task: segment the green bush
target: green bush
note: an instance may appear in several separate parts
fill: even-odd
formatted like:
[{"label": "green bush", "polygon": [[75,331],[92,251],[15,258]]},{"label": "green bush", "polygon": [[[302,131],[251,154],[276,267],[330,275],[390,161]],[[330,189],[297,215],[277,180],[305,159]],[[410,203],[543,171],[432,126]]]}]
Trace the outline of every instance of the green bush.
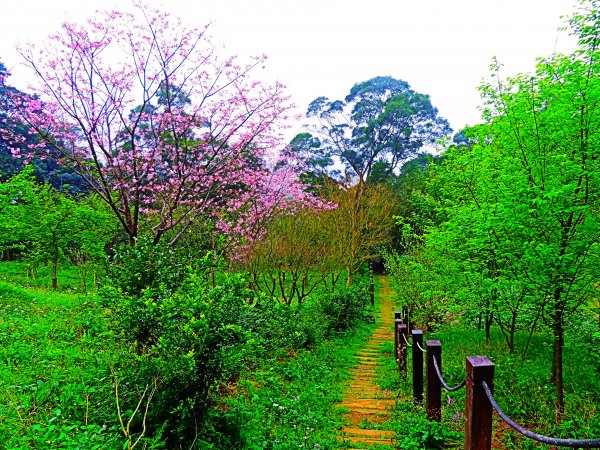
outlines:
[{"label": "green bush", "polygon": [[326,322],[326,333],[343,331],[353,327],[372,318],[370,307],[366,306],[369,304],[369,295],[366,289],[354,285],[349,287],[345,287],[333,293],[324,296],[320,301],[321,312]]},{"label": "green bush", "polygon": [[420,415],[416,415],[411,417],[405,417],[402,422],[396,422],[400,425],[396,430],[396,448],[407,450],[435,449],[446,448],[447,443],[460,437],[459,433],[449,430],[444,423],[430,421]]},{"label": "green bush", "polygon": [[100,293],[106,305],[115,310],[116,328],[124,334],[126,339],[135,342],[138,355],[157,343],[157,339],[161,332],[163,311],[160,310],[163,301],[169,298],[182,287],[192,274],[196,283],[201,280],[204,287],[208,284],[210,275],[215,267],[212,252],[207,252],[203,258],[194,258],[185,252],[178,251],[165,245],[153,245],[151,241],[142,237],[135,247],[128,245],[122,247],[115,255]]},{"label": "green bush", "polygon": [[174,248],[163,244],[154,245],[148,238],[141,238],[135,246],[123,245],[117,250],[109,267],[107,276],[108,280],[104,288],[113,289],[126,296],[139,298],[149,291],[156,293],[173,293],[186,278],[190,264],[194,261],[191,257],[178,251]]},{"label": "green bush", "polygon": [[256,344],[257,357],[256,364],[261,359],[276,359],[289,356],[295,349],[309,347],[312,341],[308,324],[308,316],[303,309],[299,310],[294,307],[276,301],[267,297],[261,296],[252,306],[247,309],[246,313],[241,319],[241,326],[253,333]]},{"label": "green bush", "polygon": [[[443,408],[443,415],[441,423],[427,420],[424,406],[415,406],[409,396],[399,399],[396,403],[396,407],[393,411],[391,420],[389,424],[395,432],[395,448],[406,450],[414,450],[437,449],[452,447],[462,444],[463,438],[463,434],[457,431],[457,424],[454,417],[448,417],[448,407]],[[401,387],[402,390],[409,390],[409,384],[406,384]]]},{"label": "green bush", "polygon": [[[240,274],[230,274],[215,270],[211,254],[197,261],[186,260],[170,250],[142,242],[137,247],[124,249],[117,257],[117,263],[101,293],[113,312],[113,325],[121,339],[135,350],[132,360],[121,367],[119,375],[124,404],[134,405],[146,386],[158,383],[146,416],[147,438],[162,436],[168,447],[188,447],[200,434],[218,436],[224,429],[216,422],[213,407],[240,377],[267,365],[280,363],[299,353],[299,349],[314,349],[333,333],[347,330],[364,321],[367,316],[368,292],[357,287],[347,288],[319,299],[312,299],[299,307],[283,304],[249,289],[250,283]],[[133,428],[138,434],[142,428],[141,413],[133,422]],[[285,372],[283,378],[293,377],[292,373]],[[230,431],[235,434],[236,425]]]},{"label": "green bush", "polygon": [[342,400],[342,389],[350,377],[350,369],[355,362],[354,354],[364,343],[366,336],[370,334],[370,327],[364,326],[347,333],[340,334],[310,350],[300,349],[294,357],[266,363],[240,383],[234,394],[224,399],[225,406],[211,411],[210,423],[214,425],[212,432],[202,436],[208,441],[215,443],[213,448],[206,443],[198,448],[265,449],[289,450],[301,448],[326,449],[340,448],[336,430],[342,425],[340,419],[341,409],[335,405]]},{"label": "green bush", "polygon": [[[236,378],[246,361],[254,358],[256,343],[250,330],[241,325],[253,302],[253,294],[247,287],[247,282],[239,275],[225,276],[220,285],[211,287],[202,276],[191,274],[174,295],[154,297],[149,289],[142,298],[130,298],[116,311],[122,334],[131,344],[135,343],[139,357],[124,370],[123,379],[138,386],[148,385],[158,379],[158,385],[148,417],[148,422],[154,433],[167,422],[171,424],[164,433],[170,445],[184,444],[194,439],[194,432],[201,423],[208,408],[220,395],[219,386]],[[129,307],[144,314],[137,316],[127,311]],[[127,328],[133,331],[127,335]],[[144,342],[137,341],[143,337]]]}]

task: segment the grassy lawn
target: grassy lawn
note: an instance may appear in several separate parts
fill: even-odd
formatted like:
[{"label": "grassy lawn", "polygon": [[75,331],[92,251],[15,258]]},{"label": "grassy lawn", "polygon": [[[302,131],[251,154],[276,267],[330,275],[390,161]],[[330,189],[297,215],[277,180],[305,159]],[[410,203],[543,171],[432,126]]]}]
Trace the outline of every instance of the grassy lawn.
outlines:
[{"label": "grassy lawn", "polygon": [[94,297],[62,292],[53,292],[37,288],[23,288],[0,280],[0,436],[6,448],[54,448],[55,442],[61,442],[61,448],[105,448],[116,441],[114,417],[114,400],[111,369],[120,354],[104,319],[105,312]]}]

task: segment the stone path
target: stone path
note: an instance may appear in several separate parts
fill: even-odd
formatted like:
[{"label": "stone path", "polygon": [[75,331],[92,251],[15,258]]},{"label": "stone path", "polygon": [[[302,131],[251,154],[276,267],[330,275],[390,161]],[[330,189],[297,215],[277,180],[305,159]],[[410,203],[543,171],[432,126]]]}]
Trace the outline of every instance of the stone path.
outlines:
[{"label": "stone path", "polygon": [[342,429],[340,439],[349,446],[345,448],[369,448],[377,446],[379,448],[392,448],[394,431],[386,430],[385,423],[390,419],[390,410],[394,405],[393,392],[381,390],[377,382],[377,372],[385,355],[380,352],[380,347],[386,342],[393,342],[393,328],[394,322],[393,295],[386,276],[379,276],[377,286],[376,298],[381,303],[377,323],[377,327],[367,343],[356,355],[357,364],[351,371],[352,379],[344,394],[344,400],[339,404],[349,410],[343,418],[350,424]]}]

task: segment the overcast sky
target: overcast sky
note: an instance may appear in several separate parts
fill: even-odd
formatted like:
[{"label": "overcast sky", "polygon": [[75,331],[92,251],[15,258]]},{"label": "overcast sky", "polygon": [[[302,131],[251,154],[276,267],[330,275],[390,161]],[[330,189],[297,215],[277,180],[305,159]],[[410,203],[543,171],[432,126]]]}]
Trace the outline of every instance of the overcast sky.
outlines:
[{"label": "overcast sky", "polygon": [[[576,0],[250,0],[146,0],[149,4],[166,9],[192,23],[200,26],[212,21],[212,41],[225,45],[228,53],[246,56],[266,54],[269,58],[267,67],[269,74],[285,84],[300,112],[304,113],[309,102],[320,95],[334,99],[343,98],[354,84],[378,76],[390,76],[407,81],[414,90],[431,96],[432,102],[456,130],[479,121],[477,85],[488,75],[489,65],[494,55],[504,64],[505,74],[532,71],[536,57],[548,56],[555,51],[569,51],[573,44],[568,34],[556,31],[565,22],[559,17],[571,15],[575,8]],[[0,19],[0,60],[12,71],[11,84],[24,88],[25,71],[14,48],[17,42],[38,41],[55,31],[65,19],[82,21],[92,16],[96,9],[112,9],[130,0],[16,0],[3,4]]]}]

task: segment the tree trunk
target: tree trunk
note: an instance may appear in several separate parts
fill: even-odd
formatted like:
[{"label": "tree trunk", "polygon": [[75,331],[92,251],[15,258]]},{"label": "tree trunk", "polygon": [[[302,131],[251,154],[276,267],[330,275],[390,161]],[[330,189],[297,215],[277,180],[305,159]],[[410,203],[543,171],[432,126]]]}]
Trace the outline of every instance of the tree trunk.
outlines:
[{"label": "tree trunk", "polygon": [[335,293],[335,288],[337,281],[338,281],[341,274],[341,271],[336,274],[337,273],[333,272],[331,273],[332,291],[332,293]]},{"label": "tree trunk", "polygon": [[556,387],[557,398],[556,407],[556,419],[558,424],[562,423],[562,417],[564,413],[564,391],[563,368],[564,328],[563,330],[562,311],[556,313],[554,317],[553,335],[554,341],[553,368],[552,366],[553,382]]},{"label": "tree trunk", "polygon": [[514,341],[516,330],[516,319],[517,315],[516,311],[511,311],[511,320],[509,325],[503,324],[501,315],[497,310],[496,317],[496,321],[504,337],[509,350],[509,354],[514,354]]},{"label": "tree trunk", "polygon": [[509,345],[509,352],[510,354],[514,354],[514,342],[516,331],[516,323],[517,313],[514,311],[512,311],[511,323],[510,330],[510,337],[508,345]]},{"label": "tree trunk", "polygon": [[52,265],[52,287],[55,292],[58,288],[57,279],[57,270],[58,262],[57,258],[53,258]]},{"label": "tree trunk", "polygon": [[486,345],[489,345],[491,341],[491,327],[493,322],[493,318],[494,316],[493,312],[488,312],[486,313],[485,322],[485,329]]},{"label": "tree trunk", "polygon": [[57,271],[59,256],[60,255],[56,237],[54,233],[52,233],[53,237],[54,245],[53,243],[52,274],[52,287],[55,292],[58,288],[57,279]]},{"label": "tree trunk", "polygon": [[526,344],[525,348],[522,355],[522,359],[525,359],[527,353],[530,345],[531,340],[537,326],[537,323],[542,311],[540,309],[537,314],[535,319],[530,330]]},{"label": "tree trunk", "polygon": [[353,276],[353,272],[351,268],[348,268],[348,276],[346,286],[348,287],[352,285]]}]

